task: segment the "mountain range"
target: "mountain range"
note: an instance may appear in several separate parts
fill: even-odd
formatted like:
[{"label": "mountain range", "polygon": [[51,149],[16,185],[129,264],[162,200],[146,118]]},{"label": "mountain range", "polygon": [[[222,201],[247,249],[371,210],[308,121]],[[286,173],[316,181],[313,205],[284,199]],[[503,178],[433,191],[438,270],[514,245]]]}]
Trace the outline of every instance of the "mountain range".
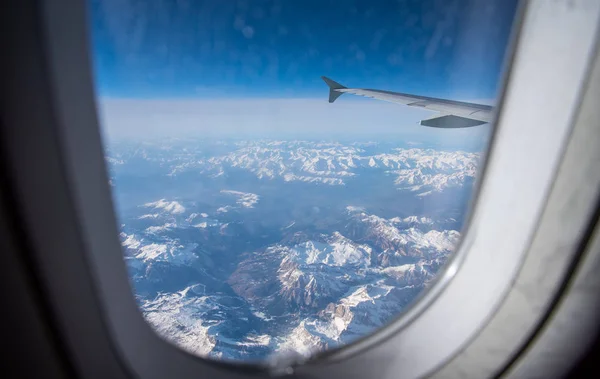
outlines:
[{"label": "mountain range", "polygon": [[377,144],[349,144],[328,142],[270,141],[164,141],[160,143],[115,146],[108,150],[107,160],[121,231],[121,241],[134,293],[144,317],[161,336],[194,354],[224,359],[253,360],[288,354],[304,356],[351,342],[394,320],[429,284],[457,246],[477,170],[479,153]]}]

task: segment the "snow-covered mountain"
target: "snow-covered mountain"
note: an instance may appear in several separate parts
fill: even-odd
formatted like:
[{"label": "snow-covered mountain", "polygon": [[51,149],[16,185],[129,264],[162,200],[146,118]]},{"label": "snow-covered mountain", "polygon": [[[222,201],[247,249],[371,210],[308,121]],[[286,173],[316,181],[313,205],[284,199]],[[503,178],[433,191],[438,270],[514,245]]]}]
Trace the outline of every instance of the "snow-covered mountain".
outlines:
[{"label": "snow-covered mountain", "polygon": [[159,148],[150,146],[137,148],[129,157],[123,154],[115,154],[106,158],[113,167],[124,164],[130,159],[142,159],[166,167],[169,176],[176,176],[193,170],[214,177],[234,175],[237,170],[243,170],[251,173],[260,179],[280,179],[286,182],[298,182],[319,183],[329,185],[344,185],[349,181],[365,172],[372,171],[381,171],[393,176],[398,189],[413,191],[418,191],[422,196],[451,187],[459,187],[475,177],[480,154],[461,151],[441,151],[428,148],[392,148],[384,152],[373,151],[371,144],[368,150],[362,145],[345,145],[337,143],[298,141],[282,141],[261,140],[234,143],[225,153],[207,157],[203,150],[190,148],[182,149],[173,155],[174,146],[163,146]]},{"label": "snow-covered mountain", "polygon": [[469,196],[471,180],[476,173],[477,154],[412,148],[380,151],[377,145],[348,145],[329,143],[258,141],[219,146],[218,151],[208,157],[199,147],[147,146],[116,150],[110,161],[115,194],[120,207],[121,239],[125,258],[138,303],[146,319],[160,335],[194,354],[229,359],[263,359],[281,354],[305,355],[352,341],[393,320],[428,284],[451,254],[460,239],[459,230],[466,206],[458,200]]},{"label": "snow-covered mountain", "polygon": [[[396,177],[395,182],[398,188],[416,191],[426,194],[430,191],[440,191],[447,187],[461,186],[467,178],[474,178],[476,171],[476,165],[479,158],[478,154],[462,152],[441,152],[428,149],[397,149],[390,153],[369,154],[359,147],[352,147],[333,144],[320,144],[313,146],[297,142],[292,144],[270,143],[257,143],[242,147],[225,155],[214,157],[196,162],[197,167],[202,172],[217,176],[224,175],[233,168],[246,170],[253,173],[259,178],[280,178],[286,181],[296,181],[320,183],[331,185],[343,185],[363,170],[371,170],[382,169]],[[173,174],[184,167],[176,166],[171,173]]]},{"label": "snow-covered mountain", "polygon": [[180,214],[185,212],[185,208],[180,204],[176,201],[167,201],[164,199],[159,199],[161,200],[144,204],[145,207],[154,209],[155,210],[163,210],[168,212],[172,214]]},{"label": "snow-covered mountain", "polygon": [[[128,253],[126,259],[132,271],[153,285],[175,274],[180,281],[186,274],[191,280],[176,285],[172,291],[156,291],[156,295],[144,297],[140,304],[148,320],[160,333],[192,353],[215,356],[220,351],[233,358],[257,355],[265,355],[294,349],[301,354],[351,341],[391,320],[428,282],[443,263],[459,237],[458,231],[421,231],[414,225],[404,229],[396,227],[395,222],[362,212],[347,212],[349,230],[356,230],[355,222],[362,224],[365,243],[356,243],[338,231],[312,236],[298,231],[284,241],[247,253],[228,277],[227,284],[234,292],[229,294],[206,269],[214,265],[196,243],[183,238],[173,239],[163,236],[167,243],[155,243],[156,233],[142,232],[151,239],[122,234],[122,244]],[[191,227],[184,223],[168,229],[171,235],[182,234]],[[236,339],[223,333],[224,329],[246,329]],[[391,247],[380,242],[388,238]]]}]

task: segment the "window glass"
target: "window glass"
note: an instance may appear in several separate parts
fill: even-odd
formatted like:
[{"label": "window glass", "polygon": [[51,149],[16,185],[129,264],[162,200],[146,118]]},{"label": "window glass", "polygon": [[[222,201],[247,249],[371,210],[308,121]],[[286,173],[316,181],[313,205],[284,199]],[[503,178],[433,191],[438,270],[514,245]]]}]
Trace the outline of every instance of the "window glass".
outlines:
[{"label": "window glass", "polygon": [[125,261],[139,310],[158,334],[191,353],[210,358],[250,361],[267,359],[280,354],[310,354],[351,343],[394,320],[428,288],[456,248],[462,234],[479,167],[491,133],[495,105],[517,0],[332,1],[128,0],[91,0],[89,4],[91,49],[106,158]]}]

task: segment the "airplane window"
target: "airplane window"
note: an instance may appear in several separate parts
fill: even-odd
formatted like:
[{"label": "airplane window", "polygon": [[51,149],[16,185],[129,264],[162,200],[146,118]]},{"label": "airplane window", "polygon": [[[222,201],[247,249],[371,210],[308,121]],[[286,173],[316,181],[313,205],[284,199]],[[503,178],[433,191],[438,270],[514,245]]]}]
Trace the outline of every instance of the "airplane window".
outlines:
[{"label": "airplane window", "polygon": [[136,302],[145,319],[163,338],[196,355],[227,360],[258,361],[284,354],[309,355],[356,341],[399,317],[431,284],[460,242],[469,206],[492,129],[494,111],[517,1],[432,0],[416,1],[278,1],[274,0],[230,1],[89,0],[90,34],[97,98],[107,162],[123,252]]}]

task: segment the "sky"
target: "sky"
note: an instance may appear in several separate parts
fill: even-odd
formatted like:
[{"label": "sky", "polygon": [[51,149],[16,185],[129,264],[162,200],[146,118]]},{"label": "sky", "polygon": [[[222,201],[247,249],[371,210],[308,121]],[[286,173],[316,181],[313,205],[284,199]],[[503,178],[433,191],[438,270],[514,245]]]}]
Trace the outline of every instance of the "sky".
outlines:
[{"label": "sky", "polygon": [[[517,0],[238,0],[90,0],[90,37],[100,115],[105,131],[111,137],[139,137],[147,135],[247,135],[304,134],[397,135],[402,138],[439,135],[415,124],[432,113],[345,95],[333,104],[327,104],[327,88],[320,78],[322,74],[350,87],[372,88],[492,104],[498,91]],[[490,131],[488,125],[454,133],[455,138],[480,139]]]}]

